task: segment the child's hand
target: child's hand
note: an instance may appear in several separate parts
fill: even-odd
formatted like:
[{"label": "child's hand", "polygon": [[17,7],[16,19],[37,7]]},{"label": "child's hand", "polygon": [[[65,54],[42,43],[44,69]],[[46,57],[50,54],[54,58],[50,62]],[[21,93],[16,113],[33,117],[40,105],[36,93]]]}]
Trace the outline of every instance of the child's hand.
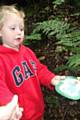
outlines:
[{"label": "child's hand", "polygon": [[55,86],[56,85],[62,80],[64,80],[66,76],[61,76],[57,75],[51,80],[51,84]]},{"label": "child's hand", "polygon": [[18,103],[18,99],[17,95],[15,95],[12,100],[7,106],[7,110],[8,108],[11,109],[11,114],[9,119],[12,120],[19,120],[22,116],[23,108],[19,107]]},{"label": "child's hand", "polygon": [[23,109],[17,105],[15,109],[12,113],[10,117],[10,120],[20,120],[20,119],[22,116]]}]

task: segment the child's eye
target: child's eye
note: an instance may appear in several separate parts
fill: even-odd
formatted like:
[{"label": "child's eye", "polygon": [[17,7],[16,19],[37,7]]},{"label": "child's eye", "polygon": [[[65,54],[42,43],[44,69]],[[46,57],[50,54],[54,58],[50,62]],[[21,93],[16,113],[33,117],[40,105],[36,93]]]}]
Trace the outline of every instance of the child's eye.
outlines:
[{"label": "child's eye", "polygon": [[24,28],[20,28],[21,31],[24,31]]},{"label": "child's eye", "polygon": [[15,30],[15,27],[13,27],[9,29],[14,30]]}]

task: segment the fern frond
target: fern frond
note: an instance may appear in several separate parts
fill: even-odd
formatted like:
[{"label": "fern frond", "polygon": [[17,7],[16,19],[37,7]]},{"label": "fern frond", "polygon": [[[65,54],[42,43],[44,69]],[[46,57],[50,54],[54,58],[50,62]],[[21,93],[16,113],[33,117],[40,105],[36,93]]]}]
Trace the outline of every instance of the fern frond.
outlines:
[{"label": "fern frond", "polygon": [[78,55],[71,56],[69,59],[67,64],[70,65],[68,66],[74,68],[80,66],[80,54],[76,54]]}]

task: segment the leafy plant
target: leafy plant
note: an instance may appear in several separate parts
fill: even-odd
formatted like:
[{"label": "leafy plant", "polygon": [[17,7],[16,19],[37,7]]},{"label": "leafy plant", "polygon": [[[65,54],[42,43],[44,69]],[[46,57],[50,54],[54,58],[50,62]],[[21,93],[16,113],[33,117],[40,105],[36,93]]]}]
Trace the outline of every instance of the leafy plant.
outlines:
[{"label": "leafy plant", "polygon": [[[69,52],[69,56],[66,58],[66,62],[67,61],[65,65],[62,66],[63,69],[69,69],[74,70],[72,69],[79,71],[80,69],[80,31],[79,27],[75,26],[71,23],[70,23],[63,18],[63,16],[57,15],[55,16],[53,16],[50,20],[42,21],[44,22],[39,22],[35,24],[35,28],[34,28],[32,33],[31,34],[31,35],[26,36],[27,41],[28,40],[30,39],[34,42],[37,42],[37,40],[41,40],[43,39],[42,36],[43,33],[46,37],[47,36],[48,39],[52,39],[56,38],[55,40],[56,44],[60,46],[61,51],[58,50],[57,55],[60,51],[62,54],[64,50],[65,51]],[[53,1],[53,6],[57,5],[56,6],[63,4],[61,3],[64,3],[64,0],[57,0]],[[78,12],[70,15],[72,16],[79,17],[80,15],[80,13]],[[60,69],[61,71],[61,68]]]},{"label": "leafy plant", "polygon": [[29,43],[31,42],[35,43],[36,42],[40,40],[41,40],[41,34],[35,33],[36,34],[32,33],[31,35],[26,35],[25,38],[24,44],[27,45],[31,44]]},{"label": "leafy plant", "polygon": [[48,38],[52,37],[52,36],[56,35],[57,39],[61,37],[62,34],[63,36],[63,33],[66,33],[66,30],[69,29],[69,24],[66,23],[66,22],[59,20],[61,19],[55,18],[56,19],[52,19],[47,21],[45,21],[35,24],[37,25],[35,29],[34,29],[32,34],[35,33],[33,34],[42,32],[44,34],[48,36]]},{"label": "leafy plant", "polygon": [[53,3],[54,7],[55,8],[65,2],[63,1],[65,0],[55,0],[51,3]]},{"label": "leafy plant", "polygon": [[39,39],[40,41],[41,37],[41,34],[45,34],[49,39],[52,38],[56,37],[56,40],[58,41],[56,41],[58,45],[62,46],[62,49],[64,45],[65,49],[65,50],[70,51],[70,54],[72,54],[68,57],[67,62],[68,60],[67,64],[70,69],[70,66],[72,70],[72,67],[76,69],[77,68],[79,68],[80,64],[80,47],[79,49],[80,45],[80,30],[78,28],[70,27],[72,26],[68,23],[59,19],[60,18],[56,18],[54,19],[50,19],[52,20],[45,21],[38,23],[37,24],[35,29],[33,30],[32,35],[35,35],[36,33],[40,36]]}]

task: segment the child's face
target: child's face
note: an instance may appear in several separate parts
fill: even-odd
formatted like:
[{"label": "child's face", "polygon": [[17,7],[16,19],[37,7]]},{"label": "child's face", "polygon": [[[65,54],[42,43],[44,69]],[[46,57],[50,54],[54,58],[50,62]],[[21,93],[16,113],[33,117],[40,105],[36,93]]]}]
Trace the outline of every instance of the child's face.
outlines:
[{"label": "child's face", "polygon": [[2,39],[3,45],[4,46],[18,50],[19,49],[19,45],[23,42],[24,36],[24,22],[23,18],[20,18],[22,17],[15,15],[17,14],[12,13],[8,13],[10,14],[6,15],[4,19],[5,19],[4,22],[3,26],[0,31],[0,35]]}]

